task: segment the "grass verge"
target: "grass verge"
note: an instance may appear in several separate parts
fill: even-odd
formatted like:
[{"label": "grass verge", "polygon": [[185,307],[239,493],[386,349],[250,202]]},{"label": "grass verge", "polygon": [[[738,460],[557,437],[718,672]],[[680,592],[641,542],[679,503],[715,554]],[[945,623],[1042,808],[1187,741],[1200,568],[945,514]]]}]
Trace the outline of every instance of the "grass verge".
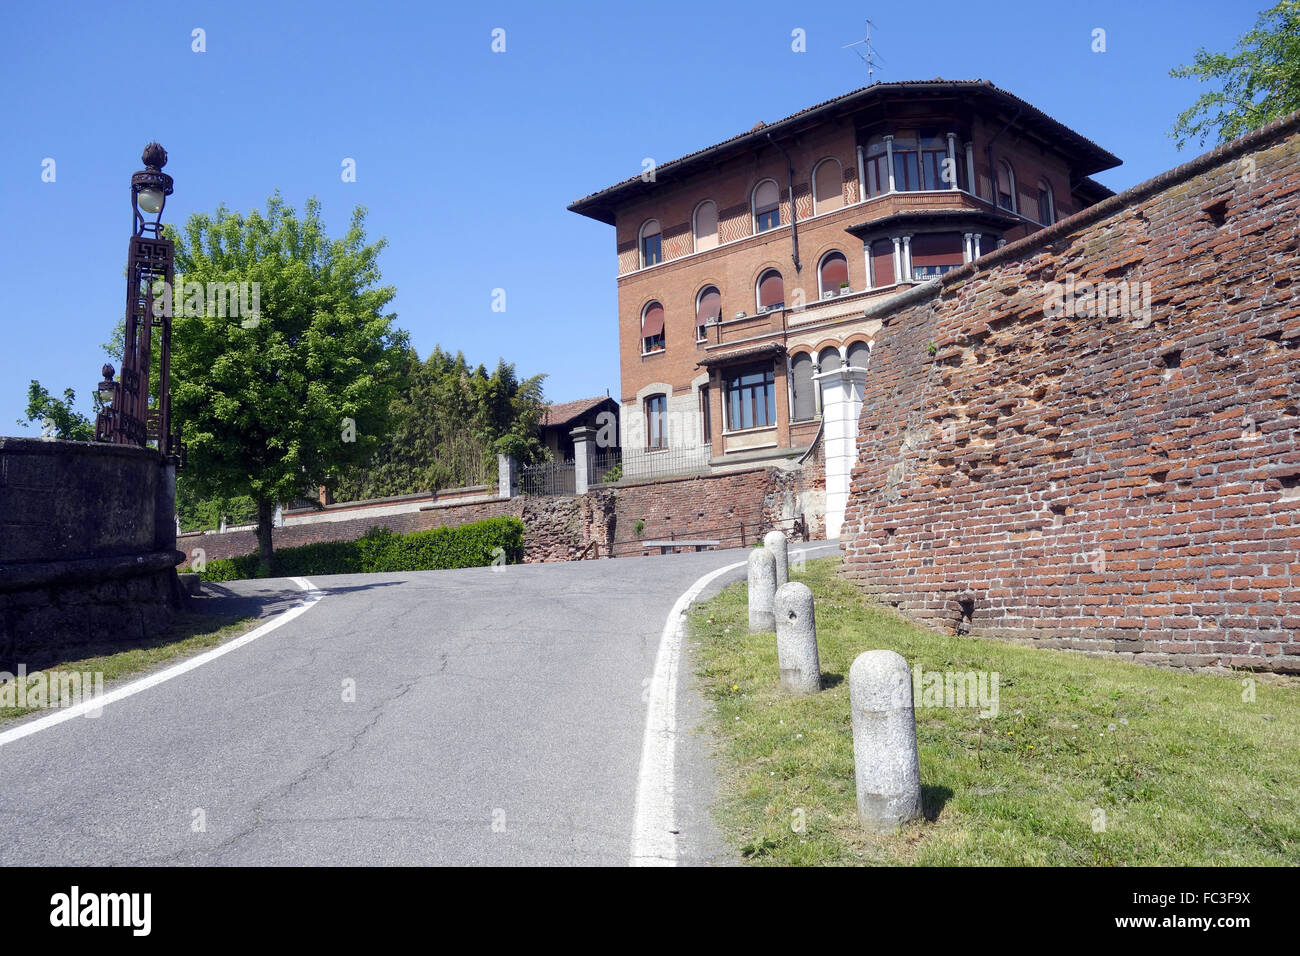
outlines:
[{"label": "grass verge", "polygon": [[[1298,865],[1300,854],[1300,685],[1265,675],[1205,675],[928,631],[869,601],[836,573],[840,558],[813,561],[793,576],[813,589],[824,691],[799,699],[778,690],[775,635],[747,633],[746,587],[739,583],[691,611],[690,630],[697,673],[712,708],[720,756],[719,823],[730,842],[749,862],[761,864],[1080,865]],[[874,648],[891,648],[925,671],[998,672],[998,714],[981,720],[977,708],[919,707],[915,711],[926,820],[891,836],[868,836],[857,827],[847,676],[855,655]]]},{"label": "grass verge", "polygon": [[[256,617],[235,618],[221,614],[180,611],[175,616],[167,631],[153,644],[110,654],[51,664],[41,670],[46,673],[53,671],[101,674],[105,691],[125,678],[133,677],[236,638],[262,622]],[[0,726],[46,708],[0,705]],[[15,700],[18,694],[9,690]]]}]

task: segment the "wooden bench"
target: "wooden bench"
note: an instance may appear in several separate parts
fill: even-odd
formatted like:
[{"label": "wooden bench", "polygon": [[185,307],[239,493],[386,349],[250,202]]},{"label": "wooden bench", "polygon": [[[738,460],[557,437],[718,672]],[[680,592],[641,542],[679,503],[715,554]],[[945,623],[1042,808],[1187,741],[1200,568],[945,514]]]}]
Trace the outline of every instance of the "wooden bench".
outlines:
[{"label": "wooden bench", "polygon": [[660,554],[674,553],[678,547],[693,547],[697,552],[720,546],[720,540],[694,539],[679,539],[675,540],[653,541],[643,542],[643,548],[647,550],[658,547]]}]

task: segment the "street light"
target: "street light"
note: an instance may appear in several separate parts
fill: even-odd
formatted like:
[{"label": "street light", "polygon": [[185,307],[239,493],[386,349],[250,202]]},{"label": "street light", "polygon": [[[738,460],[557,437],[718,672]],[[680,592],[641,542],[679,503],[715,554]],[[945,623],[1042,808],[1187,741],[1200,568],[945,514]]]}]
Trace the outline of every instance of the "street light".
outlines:
[{"label": "street light", "polygon": [[[151,141],[141,153],[145,168],[131,175],[133,231],[128,250],[125,338],[120,379],[114,382],[112,365],[105,365],[99,391],[105,401],[96,423],[97,440],[145,447],[153,440],[163,454],[173,458],[180,450],[179,436],[171,433],[170,406],[170,362],[171,308],[155,308],[154,292],[160,282],[167,291],[163,305],[170,305],[174,271],[174,244],[161,236],[161,218],[167,196],[173,192],[173,177],[161,171],[168,158],[165,148]],[[159,384],[157,404],[150,408],[151,351],[154,328],[159,329]]]},{"label": "street light", "polygon": [[[150,232],[156,238],[160,237],[161,215],[167,196],[173,192],[173,180],[171,176],[161,171],[168,159],[166,151],[158,142],[149,142],[141,156],[146,168],[133,174],[131,183],[133,207],[135,218],[135,235],[140,236]],[[144,213],[154,217],[152,222],[146,219]]]}]

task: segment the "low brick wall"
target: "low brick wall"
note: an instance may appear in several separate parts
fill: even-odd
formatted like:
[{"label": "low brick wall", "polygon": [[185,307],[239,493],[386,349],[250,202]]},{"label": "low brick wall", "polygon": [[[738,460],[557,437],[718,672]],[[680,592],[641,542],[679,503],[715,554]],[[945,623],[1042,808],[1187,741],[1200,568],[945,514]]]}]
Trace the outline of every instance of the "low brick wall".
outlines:
[{"label": "low brick wall", "polygon": [[[1156,663],[1300,671],[1300,307],[1300,113],[949,274],[940,286],[908,293],[887,318],[872,355],[845,528],[847,577],[917,620],[936,627],[1076,649],[1122,653]],[[1070,282],[1150,284],[1129,308],[1057,309]]]},{"label": "low brick wall", "polygon": [[[427,506],[418,511],[275,528],[273,540],[277,549],[327,541],[355,540],[377,525],[401,534],[451,526],[507,515],[520,518],[525,523],[525,559],[528,563],[582,558],[594,541],[602,557],[644,554],[639,541],[670,537],[719,539],[728,547],[752,542],[757,528],[782,527],[789,532],[809,493],[815,502],[818,476],[825,474],[814,466],[807,470],[760,467],[725,473],[598,486],[584,495],[528,497]],[[258,547],[255,530],[221,533],[192,533],[178,536],[177,547],[192,561],[201,553],[206,562],[255,553]],[[645,521],[639,540],[634,529],[638,520]]]}]

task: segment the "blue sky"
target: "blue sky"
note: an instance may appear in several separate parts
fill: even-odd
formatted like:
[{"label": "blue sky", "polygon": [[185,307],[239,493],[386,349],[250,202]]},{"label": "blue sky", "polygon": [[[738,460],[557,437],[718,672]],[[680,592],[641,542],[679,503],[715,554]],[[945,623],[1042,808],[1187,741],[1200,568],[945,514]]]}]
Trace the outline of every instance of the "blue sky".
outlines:
[{"label": "blue sky", "polygon": [[[168,149],[176,188],[164,218],[178,224],[193,211],[260,208],[277,187],[293,206],[318,195],[330,232],[342,232],[354,204],[367,206],[369,235],[390,240],[380,265],[398,294],[392,306],[422,356],[437,344],[490,366],[502,355],[524,374],[548,373],[547,396],[557,401],[618,390],[614,230],[565,211],[570,201],[640,172],[645,156],[663,162],[867,83],[865,66],[845,44],[862,37],[867,14],[883,64],[877,80],[988,78],[1119,155],[1125,165],[1096,178],[1118,191],[1190,158],[1202,150],[1176,151],[1165,133],[1199,91],[1195,83],[1166,75],[1201,47],[1226,51],[1270,0],[1077,2],[777,3],[488,3],[278,2],[142,3],[94,2],[8,5],[0,45],[5,143],[0,154],[4,337],[0,355],[0,434],[36,434],[17,425],[32,377],[57,394],[70,385],[88,412],[106,341],[123,307],[125,253],[131,225],[128,186],[144,143],[155,138]],[[340,180],[343,159],[356,159],[356,183]],[[505,29],[506,53],[491,52],[493,29]],[[1091,51],[1093,29],[1106,30],[1106,53]],[[506,289],[506,312],[491,311],[495,288]],[[206,53],[191,51],[195,27],[206,32]],[[791,51],[794,29],[805,30],[807,52]],[[55,182],[42,182],[42,161],[55,159]]]}]

